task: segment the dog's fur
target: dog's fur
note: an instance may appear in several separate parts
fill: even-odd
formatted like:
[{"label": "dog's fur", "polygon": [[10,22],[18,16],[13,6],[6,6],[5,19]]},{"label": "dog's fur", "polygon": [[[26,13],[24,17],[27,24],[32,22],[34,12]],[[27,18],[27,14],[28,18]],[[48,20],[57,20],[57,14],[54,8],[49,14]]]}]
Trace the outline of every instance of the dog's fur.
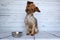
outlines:
[{"label": "dog's fur", "polygon": [[25,20],[25,23],[27,31],[27,35],[30,35],[30,33],[32,37],[34,34],[38,33],[37,20],[33,15],[34,12],[40,12],[39,8],[35,6],[33,2],[27,1],[27,4],[25,12],[26,10],[26,14],[27,12],[24,22]]}]

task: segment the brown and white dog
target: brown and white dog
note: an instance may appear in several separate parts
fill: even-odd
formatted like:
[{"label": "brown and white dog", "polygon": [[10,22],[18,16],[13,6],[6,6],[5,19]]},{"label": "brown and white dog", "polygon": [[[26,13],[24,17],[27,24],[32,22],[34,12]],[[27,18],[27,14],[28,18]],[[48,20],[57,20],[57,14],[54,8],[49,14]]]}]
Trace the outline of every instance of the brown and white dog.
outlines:
[{"label": "brown and white dog", "polygon": [[37,33],[38,33],[37,20],[33,15],[34,12],[40,12],[39,8],[34,5],[36,4],[32,3],[34,2],[28,1],[27,2],[26,11],[25,9],[26,13],[27,13],[24,21],[26,26],[27,32],[26,36],[27,35],[31,35],[32,36],[36,34]]}]

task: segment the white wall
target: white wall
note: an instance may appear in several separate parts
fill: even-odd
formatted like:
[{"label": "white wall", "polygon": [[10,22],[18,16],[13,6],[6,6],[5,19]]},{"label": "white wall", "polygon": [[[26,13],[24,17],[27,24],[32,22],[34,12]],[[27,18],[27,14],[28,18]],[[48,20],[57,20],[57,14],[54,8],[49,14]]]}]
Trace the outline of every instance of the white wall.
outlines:
[{"label": "white wall", "polygon": [[[0,0],[0,33],[2,29],[2,31],[25,31],[24,19],[26,12],[25,14],[25,9],[27,1],[27,0],[26,1],[22,0],[21,1],[19,0]],[[38,0],[40,1],[34,0],[33,1],[36,5],[37,6],[38,6],[41,11],[41,13],[37,13],[37,12],[33,15],[37,18],[38,22],[38,26],[40,31],[60,31],[60,7],[59,9],[60,5],[60,1],[58,0],[44,0],[46,1],[42,0]]]}]

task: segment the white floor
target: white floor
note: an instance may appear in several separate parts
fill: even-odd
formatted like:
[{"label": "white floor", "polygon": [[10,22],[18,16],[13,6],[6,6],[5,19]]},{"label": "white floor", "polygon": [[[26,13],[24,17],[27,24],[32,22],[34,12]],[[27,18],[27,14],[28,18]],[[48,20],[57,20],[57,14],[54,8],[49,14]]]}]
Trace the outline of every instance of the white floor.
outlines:
[{"label": "white floor", "polygon": [[29,36],[25,35],[25,34],[24,32],[21,38],[15,38],[11,36],[11,32],[8,32],[0,33],[0,40],[37,40],[41,39],[42,40],[47,39],[45,40],[49,39],[47,40],[52,39],[54,40],[55,38],[55,40],[58,39],[60,40],[60,32],[58,31],[59,32],[55,31],[57,32],[50,31],[52,32],[40,32],[34,36]]}]

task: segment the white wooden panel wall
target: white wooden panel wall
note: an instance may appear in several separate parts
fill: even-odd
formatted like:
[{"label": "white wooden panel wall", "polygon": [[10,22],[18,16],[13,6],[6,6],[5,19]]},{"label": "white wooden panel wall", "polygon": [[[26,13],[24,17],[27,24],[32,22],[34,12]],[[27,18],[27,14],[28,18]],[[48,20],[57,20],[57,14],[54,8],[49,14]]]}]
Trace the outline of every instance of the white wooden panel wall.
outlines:
[{"label": "white wooden panel wall", "polygon": [[[0,0],[0,33],[2,29],[2,31],[25,31],[24,19],[26,12],[25,14],[25,9],[27,0],[26,1],[24,0]],[[37,18],[38,22],[38,26],[40,31],[60,31],[60,1],[58,0],[42,0],[36,1],[38,0],[33,0],[33,1],[36,5],[37,6],[38,6],[41,11],[41,13],[37,13],[37,12],[33,15]],[[30,0],[30,1],[31,1],[32,0]]]}]

